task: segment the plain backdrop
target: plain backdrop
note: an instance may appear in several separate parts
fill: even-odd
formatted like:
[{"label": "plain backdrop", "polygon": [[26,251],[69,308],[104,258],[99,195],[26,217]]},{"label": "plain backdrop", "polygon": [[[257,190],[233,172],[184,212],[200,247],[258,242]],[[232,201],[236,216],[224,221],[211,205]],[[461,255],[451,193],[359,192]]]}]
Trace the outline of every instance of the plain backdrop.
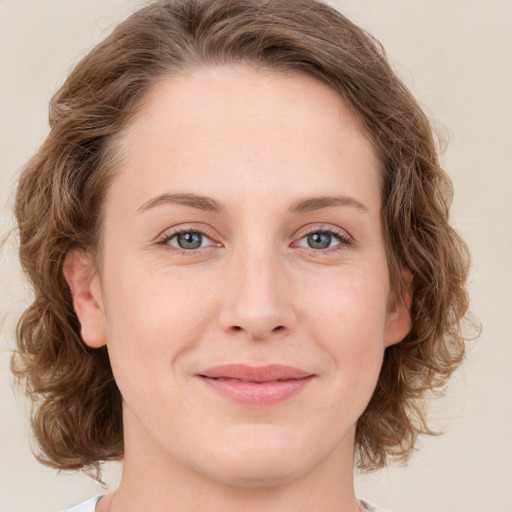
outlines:
[{"label": "plain backdrop", "polygon": [[[456,191],[452,215],[454,224],[469,243],[473,256],[470,286],[473,313],[484,329],[442,400],[435,402],[430,410],[433,425],[447,430],[442,437],[423,439],[407,468],[392,468],[357,478],[358,494],[396,512],[512,512],[512,346],[508,323],[512,316],[512,164],[512,94],[512,0],[422,0],[346,0],[333,2],[347,15],[382,41],[396,70],[413,92],[450,145],[441,160],[453,180]],[[0,0],[0,233],[5,235],[12,226],[11,209],[15,183],[21,167],[42,143],[47,132],[47,102],[75,63],[122,19],[143,3],[139,0]],[[60,474],[38,464],[32,456],[27,415],[29,405],[19,393],[15,393],[8,367],[16,319],[31,296],[16,261],[16,236],[12,235],[0,251],[0,512],[56,512],[106,490],[84,475]],[[107,465],[105,475],[109,487],[116,485],[120,465]]]}]

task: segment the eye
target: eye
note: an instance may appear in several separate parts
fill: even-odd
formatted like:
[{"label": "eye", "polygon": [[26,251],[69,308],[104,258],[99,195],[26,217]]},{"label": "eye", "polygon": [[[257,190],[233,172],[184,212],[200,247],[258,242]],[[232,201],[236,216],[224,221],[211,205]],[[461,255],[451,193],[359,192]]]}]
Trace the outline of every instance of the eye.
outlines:
[{"label": "eye", "polygon": [[212,240],[210,238],[200,231],[194,230],[185,230],[168,235],[159,242],[159,245],[167,246],[171,246],[184,251],[191,251],[206,247],[212,244]]},{"label": "eye", "polygon": [[338,248],[342,248],[351,245],[351,240],[346,234],[332,230],[315,230],[302,237],[296,244],[296,246],[317,250],[324,250]]},{"label": "eye", "polygon": [[307,245],[311,248],[318,249],[325,249],[331,247],[333,241],[336,241],[335,237],[333,237],[331,233],[321,232],[317,232],[305,236]]}]

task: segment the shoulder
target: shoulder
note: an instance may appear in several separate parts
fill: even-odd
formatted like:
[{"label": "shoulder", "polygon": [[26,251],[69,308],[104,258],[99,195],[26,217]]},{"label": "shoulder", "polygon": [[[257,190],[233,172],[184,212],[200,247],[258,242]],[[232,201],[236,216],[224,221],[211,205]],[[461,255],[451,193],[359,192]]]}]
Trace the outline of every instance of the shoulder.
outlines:
[{"label": "shoulder", "polygon": [[86,501],[81,504],[75,506],[64,511],[62,512],[94,512],[97,503],[102,496],[97,496],[95,497],[90,499]]}]

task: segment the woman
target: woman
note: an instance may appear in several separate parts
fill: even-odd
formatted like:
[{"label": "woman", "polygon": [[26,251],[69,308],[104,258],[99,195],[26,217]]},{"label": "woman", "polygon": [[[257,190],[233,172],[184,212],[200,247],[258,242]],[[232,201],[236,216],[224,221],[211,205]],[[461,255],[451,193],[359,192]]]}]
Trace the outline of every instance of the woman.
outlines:
[{"label": "woman", "polygon": [[15,208],[20,232],[20,258],[35,288],[35,301],[20,319],[14,369],[36,404],[33,423],[42,461],[59,469],[99,470],[100,461],[124,459],[122,480],[116,493],[91,500],[75,510],[106,512],[141,510],[309,510],[336,511],[377,510],[354,496],[353,462],[366,471],[382,467],[391,459],[406,460],[419,433],[429,433],[420,404],[427,392],[440,388],[464,357],[460,325],[467,308],[465,245],[447,223],[451,184],[439,165],[429,123],[413,98],[391,70],[378,43],[331,8],[317,1],[174,0],[154,2],[125,21],[77,66],[51,103],[51,133],[21,177]]}]

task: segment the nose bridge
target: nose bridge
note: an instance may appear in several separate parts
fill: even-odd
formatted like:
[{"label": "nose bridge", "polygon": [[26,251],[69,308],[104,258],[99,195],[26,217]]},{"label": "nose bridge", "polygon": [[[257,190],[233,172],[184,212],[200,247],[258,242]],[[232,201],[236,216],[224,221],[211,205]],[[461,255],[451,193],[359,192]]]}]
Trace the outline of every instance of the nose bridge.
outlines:
[{"label": "nose bridge", "polygon": [[222,327],[231,332],[238,332],[243,331],[250,339],[263,339],[273,333],[282,332],[291,328],[294,319],[286,270],[283,260],[271,247],[258,244],[259,248],[251,247],[244,249],[233,255],[228,272],[229,277],[225,293],[224,307],[221,315]]}]

